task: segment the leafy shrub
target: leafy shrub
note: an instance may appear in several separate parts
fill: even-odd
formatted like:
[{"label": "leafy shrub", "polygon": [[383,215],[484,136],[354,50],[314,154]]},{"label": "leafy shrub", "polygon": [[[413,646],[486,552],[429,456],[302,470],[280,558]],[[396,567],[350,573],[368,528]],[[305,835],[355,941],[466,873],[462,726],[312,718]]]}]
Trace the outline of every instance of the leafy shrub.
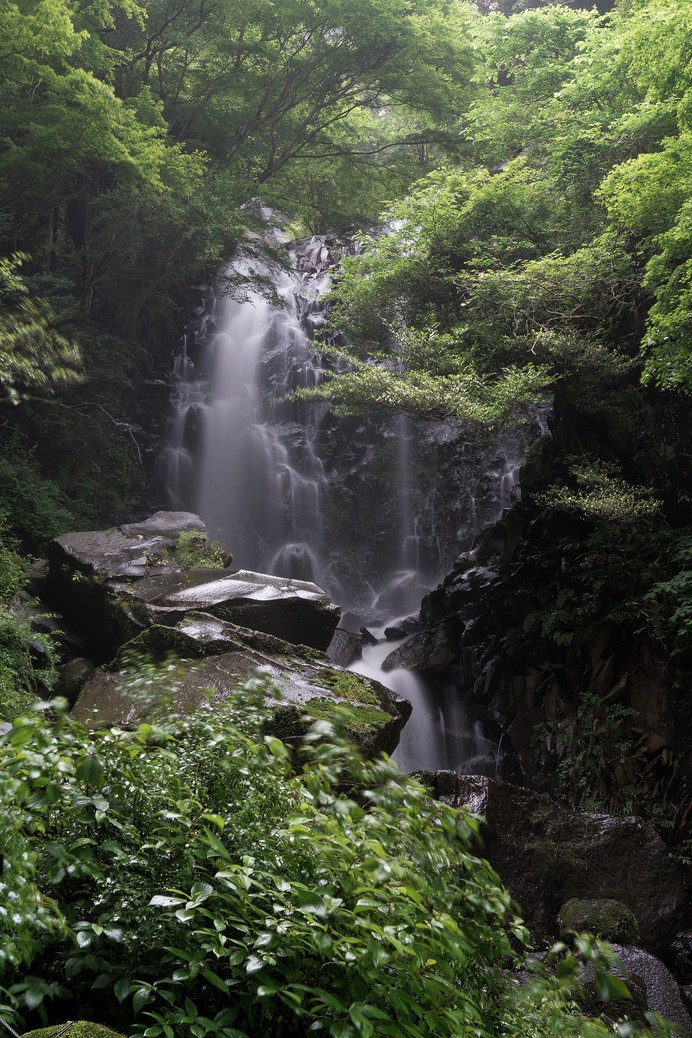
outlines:
[{"label": "leafy shrub", "polygon": [[[20,556],[18,542],[7,533],[4,519],[0,513],[0,721],[8,721],[29,709],[36,700],[36,688],[39,681],[50,688],[55,678],[55,666],[57,661],[54,648],[49,637],[32,631],[29,623],[16,614],[10,607],[11,600],[22,587],[26,560]],[[37,648],[42,655],[46,665],[36,669],[32,658]]]},{"label": "leafy shrub", "polygon": [[536,498],[545,508],[558,508],[579,513],[590,519],[607,520],[619,523],[653,517],[659,509],[658,503],[652,499],[652,491],[646,487],[632,485],[622,478],[614,464],[596,459],[573,457],[569,465],[570,480],[576,484],[576,488],[564,487],[554,487]]},{"label": "leafy shrub", "polygon": [[[38,717],[19,723],[4,743],[2,774],[27,785],[25,832],[39,834],[41,888],[52,894],[76,936],[76,947],[51,950],[43,966],[56,985],[64,971],[82,1003],[91,989],[112,988],[123,1003],[133,990],[135,1009],[149,1008],[149,1036],[166,1027],[196,1034],[256,1033],[281,1011],[283,1034],[301,1033],[311,1022],[342,1026],[341,1034],[376,1020],[381,1033],[412,1034],[443,991],[446,1004],[436,1034],[456,1033],[464,1020],[482,1020],[490,991],[498,992],[492,971],[511,950],[503,922],[516,928],[507,897],[489,867],[468,853],[476,822],[443,806],[429,804],[419,784],[401,778],[389,762],[365,763],[348,747],[323,744],[324,724],[315,732],[304,773],[291,778],[289,751],[277,740],[259,736],[265,715],[261,685],[253,687],[238,701],[165,726],[143,725],[134,733],[89,733],[63,716],[52,730]],[[350,796],[337,791],[348,782]]]},{"label": "leafy shrub", "polygon": [[41,713],[20,720],[0,742],[0,798],[5,868],[0,886],[0,914],[12,920],[2,947],[5,982],[17,1004],[46,1013],[51,997],[72,997],[82,1016],[103,1017],[105,1004],[110,1025],[147,1038],[286,1036],[322,1031],[335,1038],[380,1036],[508,1035],[605,1035],[605,1026],[576,1016],[557,974],[520,995],[521,1014],[531,1004],[530,1018],[518,1017],[517,990],[503,969],[513,961],[512,934],[521,944],[526,935],[491,867],[470,851],[479,824],[473,816],[430,801],[421,786],[385,759],[365,763],[349,745],[333,743],[331,729],[318,722],[305,744],[303,770],[292,773],[292,755],[281,741],[264,735],[266,682],[256,679],[225,704],[188,717],[142,724],[136,731],[87,731],[54,703],[52,719]]},{"label": "leafy shrub", "polygon": [[18,436],[9,436],[3,443],[0,455],[0,485],[2,489],[0,508],[6,519],[8,527],[21,537],[31,542],[42,543],[70,528],[74,520],[74,514],[66,496],[53,480],[43,474],[34,449],[26,446]]}]

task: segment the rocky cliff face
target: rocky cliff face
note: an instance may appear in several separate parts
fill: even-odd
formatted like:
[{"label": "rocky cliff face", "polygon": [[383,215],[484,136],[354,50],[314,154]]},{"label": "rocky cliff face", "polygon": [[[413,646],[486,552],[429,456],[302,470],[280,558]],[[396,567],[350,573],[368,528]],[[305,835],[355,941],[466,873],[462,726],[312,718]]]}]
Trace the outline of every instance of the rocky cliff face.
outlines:
[{"label": "rocky cliff face", "polygon": [[[688,701],[683,691],[684,672],[672,657],[661,604],[651,590],[670,568],[671,545],[677,542],[672,520],[681,521],[679,495],[672,494],[673,476],[666,468],[680,453],[680,417],[661,423],[643,401],[638,425],[626,423],[620,411],[588,423],[574,411],[557,412],[552,435],[537,443],[521,473],[522,499],[497,522],[483,529],[471,550],[463,554],[440,586],[423,600],[421,615],[429,648],[414,664],[434,686],[454,686],[473,704],[498,739],[503,776],[558,797],[582,809],[648,814],[663,821],[662,834],[679,849],[689,840],[692,817],[689,794],[692,771]],[[599,521],[576,508],[548,507],[540,492],[567,479],[565,457],[576,437],[606,458],[618,460],[633,482],[651,483],[656,470],[660,504],[656,518]]]},{"label": "rocky cliff face", "polygon": [[[382,414],[355,419],[335,416],[326,404],[287,400],[290,390],[319,383],[334,361],[320,354],[319,343],[325,333],[326,307],[323,293],[329,286],[332,269],[354,244],[331,236],[317,236],[288,244],[294,273],[279,268],[267,272],[280,281],[287,309],[269,312],[253,390],[254,410],[270,449],[258,464],[283,488],[278,499],[257,509],[247,484],[240,487],[244,510],[261,531],[264,548],[249,562],[229,532],[230,546],[242,566],[318,582],[340,604],[375,622],[416,610],[424,593],[435,586],[460,552],[469,549],[478,526],[495,518],[511,501],[521,461],[529,444],[540,434],[542,414],[537,410],[522,424],[485,443],[471,443],[461,422],[431,423]],[[204,289],[173,372],[173,413],[168,449],[162,458],[160,492],[171,508],[200,510],[212,530],[218,517],[206,516],[199,486],[208,410],[219,390],[214,374],[215,338],[224,324],[221,282]]]}]

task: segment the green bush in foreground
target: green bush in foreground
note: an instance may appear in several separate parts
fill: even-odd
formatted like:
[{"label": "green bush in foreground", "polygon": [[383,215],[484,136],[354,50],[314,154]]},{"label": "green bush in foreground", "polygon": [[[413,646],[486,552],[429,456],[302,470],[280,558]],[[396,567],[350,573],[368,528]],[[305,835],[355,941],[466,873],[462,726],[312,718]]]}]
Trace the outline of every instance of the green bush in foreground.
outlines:
[{"label": "green bush in foreground", "polygon": [[[605,1035],[613,1029],[581,1017],[569,1000],[574,961],[569,955],[555,973],[520,987],[510,978],[525,932],[491,866],[470,852],[478,822],[473,816],[430,801],[421,786],[385,759],[366,763],[349,745],[337,744],[325,723],[315,725],[301,750],[303,770],[294,774],[295,755],[277,739],[263,735],[265,682],[257,679],[227,703],[188,717],[144,724],[132,733],[116,729],[88,732],[56,706],[19,721],[0,742],[0,833],[4,854],[0,901],[3,930],[1,980],[16,1010],[37,1010],[44,1023],[66,1017],[101,1020],[119,1031],[148,1038],[297,1036],[315,1032],[338,1038],[354,1036],[477,1036]],[[623,986],[605,979],[606,991]]]},{"label": "green bush in foreground", "polygon": [[[51,687],[56,675],[57,656],[50,637],[33,630],[28,619],[21,616],[12,606],[13,598],[25,583],[26,560],[20,555],[18,542],[7,531],[5,517],[0,510],[0,722],[8,722],[20,713],[31,709],[37,698],[36,691],[40,681],[44,687]],[[35,662],[36,654],[42,663]]]}]

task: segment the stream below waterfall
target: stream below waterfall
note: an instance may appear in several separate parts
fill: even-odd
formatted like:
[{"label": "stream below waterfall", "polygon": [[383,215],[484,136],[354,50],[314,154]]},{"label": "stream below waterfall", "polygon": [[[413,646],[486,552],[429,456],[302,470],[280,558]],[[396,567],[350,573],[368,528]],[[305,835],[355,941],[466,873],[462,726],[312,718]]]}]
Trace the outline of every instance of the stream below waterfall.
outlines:
[{"label": "stream below waterfall", "polygon": [[410,702],[413,708],[411,716],[403,730],[398,747],[392,756],[401,769],[406,772],[419,771],[451,770],[464,774],[482,774],[497,777],[500,762],[497,746],[485,736],[482,725],[477,721],[472,723],[456,688],[451,687],[439,693],[434,691],[412,670],[401,668],[386,672],[381,668],[385,658],[406,640],[383,640],[383,630],[370,631],[378,640],[377,645],[364,645],[362,659],[351,664],[349,669],[356,673],[375,679]]},{"label": "stream below waterfall", "polygon": [[[326,403],[293,402],[286,397],[295,387],[319,383],[325,372],[312,336],[325,319],[320,297],[330,282],[330,267],[345,250],[335,239],[315,238],[288,246],[292,270],[241,257],[225,274],[247,282],[240,300],[223,293],[223,280],[202,290],[202,299],[174,364],[172,415],[163,465],[170,507],[198,512],[212,537],[231,547],[237,567],[317,582],[343,610],[353,610],[372,631],[392,624],[392,617],[417,614],[422,597],[438,584],[460,553],[469,548],[479,527],[499,517],[516,492],[520,464],[529,443],[542,431],[539,417],[502,433],[492,445],[480,448],[467,443],[460,421],[427,422],[382,414],[360,419],[335,417]],[[396,644],[388,640],[363,649],[363,659],[351,669],[377,679],[415,705],[395,757],[404,770],[447,768],[494,773],[496,753],[477,723],[470,723],[456,688],[433,694],[414,673],[400,669],[384,675],[380,664]],[[255,274],[274,285],[272,299],[252,285]]]}]

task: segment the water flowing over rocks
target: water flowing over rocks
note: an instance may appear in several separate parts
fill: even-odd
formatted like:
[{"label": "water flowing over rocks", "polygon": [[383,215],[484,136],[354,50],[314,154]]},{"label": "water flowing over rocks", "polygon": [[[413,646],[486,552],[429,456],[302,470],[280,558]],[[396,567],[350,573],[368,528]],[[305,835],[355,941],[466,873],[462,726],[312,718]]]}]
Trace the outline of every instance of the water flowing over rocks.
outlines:
[{"label": "water flowing over rocks", "polygon": [[[238,257],[205,292],[198,317],[188,330],[175,364],[170,430],[160,469],[170,508],[190,508],[202,515],[211,534],[228,544],[241,567],[317,582],[335,601],[362,614],[366,622],[378,625],[418,609],[421,597],[437,584],[459,552],[469,547],[479,525],[496,517],[511,502],[522,456],[542,428],[543,414],[527,414],[525,423],[502,432],[492,444],[469,444],[467,430],[461,421],[429,422],[382,414],[359,418],[338,417],[324,404],[289,400],[291,390],[320,383],[337,361],[321,354],[316,343],[327,320],[324,298],[335,264],[356,245],[331,235],[318,235],[285,244],[293,269],[259,264],[256,257]],[[229,277],[251,277],[253,271],[274,284],[274,300],[248,283],[244,299],[231,299],[223,290]]]},{"label": "water flowing over rocks", "polygon": [[422,773],[420,777],[437,798],[455,807],[466,805],[484,817],[483,852],[520,906],[524,918],[535,941],[551,941],[558,937],[558,914],[568,899],[618,899],[630,909],[638,923],[643,949],[655,955],[666,955],[690,916],[690,906],[680,874],[667,853],[665,845],[648,823],[635,817],[616,818],[612,816],[569,811],[543,795],[524,788],[479,776],[462,776],[451,772]]},{"label": "water flowing over rocks", "polygon": [[106,664],[95,671],[86,660],[65,664],[63,689],[72,701],[81,685],[74,709],[77,716],[95,723],[134,724],[148,705],[129,694],[126,673],[133,659],[165,660],[171,654],[182,659],[169,682],[170,710],[195,710],[209,693],[221,700],[260,670],[276,686],[268,686],[269,704],[275,708],[273,730],[290,739],[305,731],[307,717],[330,720],[369,753],[394,750],[411,705],[378,683],[342,670],[320,652],[329,645],[340,614],[323,591],[313,583],[240,570],[190,567],[189,551],[181,553],[181,539],[194,535],[198,550],[204,558],[205,526],[195,514],[159,512],[148,520],[108,530],[65,534],[51,544],[47,586],[50,601],[85,639],[96,659]]}]

